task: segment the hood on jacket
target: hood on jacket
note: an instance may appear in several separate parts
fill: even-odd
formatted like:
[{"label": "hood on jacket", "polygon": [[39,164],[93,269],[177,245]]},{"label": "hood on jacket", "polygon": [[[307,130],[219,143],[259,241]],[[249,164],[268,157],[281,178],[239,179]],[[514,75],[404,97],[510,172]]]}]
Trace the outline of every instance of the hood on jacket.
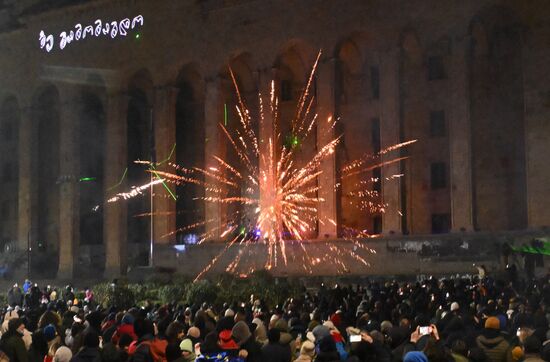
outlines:
[{"label": "hood on jacket", "polygon": [[491,349],[496,347],[502,343],[507,343],[506,339],[502,336],[498,336],[493,338],[489,338],[483,335],[481,335],[477,337],[477,339],[478,343],[484,347],[488,349]]}]

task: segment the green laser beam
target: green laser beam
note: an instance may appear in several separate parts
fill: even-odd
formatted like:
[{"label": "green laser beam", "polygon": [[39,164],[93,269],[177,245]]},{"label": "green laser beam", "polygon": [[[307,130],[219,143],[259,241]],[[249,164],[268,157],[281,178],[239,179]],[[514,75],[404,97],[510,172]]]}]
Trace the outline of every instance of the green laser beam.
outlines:
[{"label": "green laser beam", "polygon": [[161,165],[165,163],[171,159],[176,149],[176,143],[174,143],[174,144],[169,155],[166,159],[162,161],[157,163],[157,165]]},{"label": "green laser beam", "polygon": [[228,104],[224,103],[224,125],[227,126],[228,122],[228,116],[227,105]]},{"label": "green laser beam", "polygon": [[[165,163],[169,161],[172,157],[176,149],[176,143],[173,144],[173,145],[170,153],[166,159],[156,163],[157,166]],[[176,202],[177,198],[164,181],[161,182],[164,187]],[[162,179],[162,178],[155,170],[155,165],[151,164],[151,170],[158,179]]]},{"label": "green laser beam", "polygon": [[540,246],[542,247],[525,246],[517,247],[513,247],[512,250],[516,252],[535,254],[550,255],[550,241],[546,241],[543,239],[544,240],[540,240],[542,245]]},{"label": "green laser beam", "polygon": [[84,182],[95,181],[98,179],[95,177],[83,177],[79,179],[79,182]]},{"label": "green laser beam", "polygon": [[[163,180],[162,184],[164,187],[168,192],[174,200],[175,201],[177,201],[177,197],[174,194],[166,184]],[[153,169],[153,172],[157,178],[161,179],[160,175],[155,171]]]},{"label": "green laser beam", "polygon": [[[175,201],[178,199],[166,184],[165,181],[162,181],[161,183]],[[163,180],[163,178],[156,172],[155,167],[152,163],[150,169],[153,173],[159,180]]]},{"label": "green laser beam", "polygon": [[128,170],[128,168],[126,168],[119,182],[115,185],[107,189],[107,191],[109,191],[121,185],[124,180],[125,176],[126,177]]}]

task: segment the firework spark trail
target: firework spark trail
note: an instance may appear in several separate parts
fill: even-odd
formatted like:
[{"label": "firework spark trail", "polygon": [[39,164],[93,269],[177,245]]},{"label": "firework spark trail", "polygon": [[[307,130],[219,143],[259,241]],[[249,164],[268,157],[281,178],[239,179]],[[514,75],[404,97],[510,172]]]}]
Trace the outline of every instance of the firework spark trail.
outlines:
[{"label": "firework spark trail", "polygon": [[[309,75],[308,81],[304,91],[302,93],[299,101],[297,110],[296,115],[294,119],[298,122],[301,120],[305,120],[307,113],[302,118],[301,115],[302,111],[307,100],[309,95],[310,90],[312,86],[317,67],[322,53],[323,52],[319,51],[311,71]],[[299,130],[300,123],[298,123],[298,128]],[[293,127],[293,131],[295,130]],[[309,106],[308,109],[309,111]]]},{"label": "firework spark trail", "polygon": [[[395,151],[415,143],[418,141],[416,139],[408,141],[393,145],[386,148],[374,154],[364,154],[359,158],[353,161],[349,164],[341,169],[343,173],[349,172],[361,166],[370,160],[374,159],[378,159],[387,154],[393,151]],[[381,167],[377,166],[375,167]]]},{"label": "firework spark trail", "polygon": [[234,244],[237,240],[238,240],[239,236],[237,236],[231,240],[217,256],[213,259],[211,261],[196,277],[193,282],[195,282],[200,279],[200,277],[210,270],[217,262],[219,258],[227,252]]},{"label": "firework spark trail", "polygon": [[[229,129],[222,123],[218,123],[228,145],[236,155],[237,163],[233,164],[222,157],[213,155],[214,166],[206,169],[198,167],[185,168],[169,162],[176,172],[154,171],[157,178],[153,183],[167,182],[178,185],[193,184],[204,188],[207,196],[193,198],[218,205],[243,205],[256,206],[251,227],[258,241],[267,245],[266,270],[278,266],[279,253],[285,266],[288,262],[285,239],[302,241],[315,231],[317,226],[329,223],[336,225],[335,220],[318,217],[318,211],[325,199],[319,195],[321,190],[319,179],[322,174],[321,166],[324,161],[333,156],[344,135],[331,136],[339,119],[331,116],[321,120],[313,110],[317,104],[313,90],[315,75],[322,53],[319,52],[297,103],[294,117],[290,119],[291,145],[285,143],[285,135],[281,134],[279,101],[274,79],[270,83],[268,90],[258,92],[259,110],[258,117],[259,131],[254,130],[254,121],[241,93],[233,70],[229,67],[229,73],[235,89],[237,103],[235,107],[239,121]],[[251,245],[246,232],[235,235],[243,217],[248,215],[237,211],[229,214],[223,224],[212,227],[199,236],[199,244],[220,234],[222,238],[230,240],[225,247],[197,276],[196,281],[210,270],[237,241],[241,244]],[[407,159],[403,157],[389,160],[383,157],[416,141],[412,140],[388,147],[373,155],[365,155],[340,169],[342,179],[368,172]],[[354,251],[334,245],[329,246],[336,256],[327,253],[321,257],[313,257],[307,250],[302,242],[299,247],[303,250],[304,270],[313,273],[312,266],[326,261],[344,270],[348,269],[343,260],[350,257],[366,266],[368,262],[361,255],[354,255]],[[381,212],[388,206],[377,201],[380,195],[366,189],[367,182],[358,182],[348,195],[359,200],[356,205],[360,209]],[[327,142],[311,154],[300,154],[300,145],[317,133],[313,130],[331,132]],[[127,193],[117,194],[109,203],[135,196],[151,186],[150,182]],[[172,236],[187,230],[198,229],[216,220],[210,219],[180,228],[163,236]],[[227,266],[226,271],[236,272],[246,258],[244,254],[240,254]],[[358,230],[344,226],[345,234],[353,234],[357,237],[371,237],[366,231]],[[355,244],[357,250],[373,251],[365,246]],[[317,129],[319,122],[326,122],[321,129]],[[137,161],[142,164],[152,166],[148,161]],[[390,181],[394,176],[384,178]],[[371,183],[381,181],[371,179]],[[352,237],[351,242],[358,243]]]},{"label": "firework spark trail", "polygon": [[169,233],[162,235],[161,238],[165,238],[174,235],[183,231],[186,231],[194,229],[205,225],[210,222],[214,221],[214,219],[211,219],[207,220],[188,225],[177,229]]},{"label": "firework spark trail", "polygon": [[166,180],[162,179],[157,179],[150,182],[140,186],[136,187],[135,187],[131,190],[132,191],[119,193],[107,200],[107,203],[113,203],[118,201],[122,199],[123,200],[127,200],[143,194],[143,190],[148,190],[152,186],[163,183]]},{"label": "firework spark trail", "polygon": [[256,135],[251,125],[251,121],[250,114],[243,101],[235,76],[230,66],[229,70],[234,87],[237,95],[238,101],[238,105],[236,106],[240,121],[243,127],[246,134],[248,135],[249,139],[254,141],[253,143],[255,154],[259,156],[259,148]]}]

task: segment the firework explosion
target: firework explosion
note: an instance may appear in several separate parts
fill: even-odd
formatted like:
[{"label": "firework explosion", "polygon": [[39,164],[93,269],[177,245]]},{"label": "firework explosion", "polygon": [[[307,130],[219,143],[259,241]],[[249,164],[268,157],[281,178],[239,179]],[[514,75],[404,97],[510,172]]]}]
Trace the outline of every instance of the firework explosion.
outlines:
[{"label": "firework explosion", "polygon": [[[286,266],[288,257],[284,240],[302,241],[315,232],[318,223],[330,223],[337,225],[335,220],[318,218],[318,210],[325,200],[318,196],[320,188],[318,179],[322,172],[320,167],[322,162],[333,156],[342,136],[337,136],[318,148],[308,160],[298,159],[298,144],[304,142],[317,132],[318,116],[312,111],[315,107],[315,96],[311,90],[321,53],[319,52],[298,102],[294,117],[290,123],[290,138],[282,135],[279,104],[274,80],[268,94],[258,93],[259,107],[258,120],[253,118],[242,97],[233,72],[229,69],[237,97],[236,111],[239,117],[238,125],[230,130],[221,122],[219,127],[238,157],[237,165],[217,156],[213,156],[215,167],[203,168],[199,167],[185,168],[172,163],[175,172],[167,172],[150,169],[154,176],[151,183],[136,188],[130,193],[119,194],[108,202],[136,196],[153,184],[162,183],[201,185],[207,196],[196,199],[203,202],[219,204],[239,204],[253,210],[255,221],[249,231],[241,224],[242,215],[238,212],[224,224],[199,236],[198,244],[217,236],[228,241],[222,251],[197,275],[196,280],[213,267],[224,253],[236,244],[264,242],[268,247],[268,256],[264,268],[270,269],[276,266],[280,257]],[[332,255],[327,254],[323,257],[311,257],[305,247],[300,243],[305,256],[303,262],[305,272],[312,273],[311,267],[326,260],[341,264],[342,269],[346,269],[341,257],[345,254],[367,266],[368,262],[356,252],[358,249],[375,252],[356,239],[370,237],[366,230],[358,230],[342,225],[345,233],[354,246],[351,250],[334,244],[329,247]],[[340,173],[342,179],[369,172],[375,169],[405,159],[398,158],[382,162],[382,156],[416,141],[409,141],[389,147],[372,156],[367,154],[343,167]],[[356,205],[360,211],[384,213],[387,206],[380,202],[378,193],[370,190],[372,183],[380,180],[371,179],[366,181],[360,181],[348,195],[358,200]],[[174,231],[167,236],[204,227],[210,220],[205,220]],[[226,271],[235,273],[243,255],[242,250],[227,267]],[[338,120],[330,117],[323,121],[328,123],[327,132],[333,133]],[[386,179],[398,178],[402,175],[392,175]]]}]

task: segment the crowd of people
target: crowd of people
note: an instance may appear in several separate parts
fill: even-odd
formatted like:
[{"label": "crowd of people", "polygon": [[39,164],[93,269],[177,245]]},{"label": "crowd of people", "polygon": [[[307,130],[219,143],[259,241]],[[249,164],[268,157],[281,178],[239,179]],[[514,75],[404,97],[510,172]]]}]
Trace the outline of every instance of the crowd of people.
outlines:
[{"label": "crowd of people", "polygon": [[223,305],[187,305],[176,302],[166,305],[154,305],[124,309],[115,305],[105,306],[97,303],[91,290],[87,288],[84,300],[78,301],[70,285],[61,292],[48,287],[42,289],[27,281],[21,290],[17,284],[10,288],[0,332],[0,361],[31,362],[215,362],[220,361],[249,362],[402,361],[408,362],[469,361],[509,362],[518,361],[550,361],[550,282],[548,276],[521,284],[516,281],[495,280],[485,274],[481,277],[431,278],[416,282],[375,281],[353,286],[321,286],[315,291],[306,290],[280,305],[266,305],[261,296],[251,296],[249,300]]}]

